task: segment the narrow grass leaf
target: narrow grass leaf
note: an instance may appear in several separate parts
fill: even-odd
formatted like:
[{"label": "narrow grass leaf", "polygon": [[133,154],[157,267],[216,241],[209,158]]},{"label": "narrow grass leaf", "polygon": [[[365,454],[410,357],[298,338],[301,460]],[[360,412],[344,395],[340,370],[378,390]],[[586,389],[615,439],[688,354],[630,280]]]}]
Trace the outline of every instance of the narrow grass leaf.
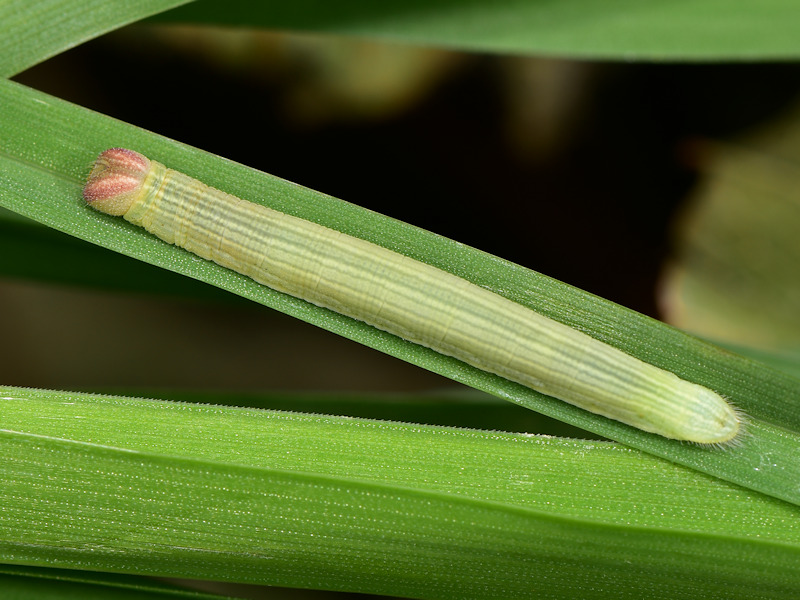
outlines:
[{"label": "narrow grass leaf", "polygon": [[161,11],[184,4],[189,0],[117,0],[110,2],[103,0],[38,0],[34,3],[23,0],[8,0],[0,3],[0,76],[10,77],[48,58],[102,34]]},{"label": "narrow grass leaf", "polygon": [[0,560],[13,563],[364,592],[418,598],[604,598],[610,594],[618,598],[791,598],[800,587],[800,537],[796,507],[614,444],[342,418],[14,388],[1,390],[5,429],[0,432],[3,518],[0,522]]},{"label": "narrow grass leaf", "polygon": [[797,58],[800,54],[800,7],[794,0],[661,0],[657,2],[642,2],[638,0],[569,0],[547,1],[513,0],[389,0],[377,3],[366,0],[345,0],[333,3],[322,0],[298,0],[264,3],[255,9],[248,0],[234,0],[222,4],[207,0],[201,0],[159,16],[160,20],[266,27],[276,29],[343,34],[470,50],[624,60],[709,60]]}]

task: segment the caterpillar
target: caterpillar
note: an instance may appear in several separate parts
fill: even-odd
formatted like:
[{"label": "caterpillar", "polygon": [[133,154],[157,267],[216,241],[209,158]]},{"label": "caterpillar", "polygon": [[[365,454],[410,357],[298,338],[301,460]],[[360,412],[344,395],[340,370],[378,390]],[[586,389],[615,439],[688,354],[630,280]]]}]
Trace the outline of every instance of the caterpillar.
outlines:
[{"label": "caterpillar", "polygon": [[597,414],[667,438],[717,446],[732,441],[741,429],[737,411],[714,391],[681,378],[457,276],[356,237],[227,194],[126,148],[112,148],[99,154],[82,193],[90,206],[107,214],[121,216],[162,239],[274,289],[334,311]]}]

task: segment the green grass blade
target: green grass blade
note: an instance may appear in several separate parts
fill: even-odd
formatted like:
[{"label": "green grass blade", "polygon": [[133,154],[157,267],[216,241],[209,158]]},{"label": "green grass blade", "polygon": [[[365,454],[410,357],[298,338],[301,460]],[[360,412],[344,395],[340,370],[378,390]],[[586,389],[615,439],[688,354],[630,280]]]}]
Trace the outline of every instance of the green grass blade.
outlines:
[{"label": "green grass blade", "polygon": [[[205,1],[194,2],[157,18],[165,20],[347,34],[471,50],[611,59],[756,60],[797,58],[800,54],[800,6],[793,0],[662,0],[654,3],[637,0],[561,0],[554,2],[519,0],[387,0],[381,3],[364,0],[296,0],[255,4],[246,0],[221,2]],[[87,0],[12,0],[0,3],[0,75],[8,77],[84,41],[143,18],[187,3],[183,0]]]},{"label": "green grass blade", "polygon": [[[15,219],[0,215],[0,276],[69,285],[79,285],[110,290],[155,293],[187,298],[213,300],[219,302],[239,301],[236,297],[196,281],[151,266],[122,255],[105,252],[93,245],[49,228],[29,219],[19,218]],[[18,214],[5,211],[9,216]],[[60,260],[54,261],[53,256],[58,256]]]},{"label": "green grass blade", "polygon": [[52,56],[102,34],[154,14],[185,3],[189,0],[116,0],[112,3],[105,0],[39,0],[32,2],[25,0],[7,0],[0,3],[0,76],[7,77],[14,75]]},{"label": "green grass blade", "polygon": [[554,0],[386,0],[377,3],[367,0],[298,0],[263,3],[256,9],[248,0],[233,0],[223,3],[201,0],[159,16],[158,20],[166,20],[267,27],[273,29],[320,32],[397,40],[422,45],[507,53],[529,53],[601,59],[709,60],[797,58],[800,54],[800,5],[794,0],[661,0],[654,2],[635,0]]},{"label": "green grass blade", "polygon": [[[526,269],[436,235],[94,113],[5,80],[0,83],[0,140],[0,205],[82,239],[215,285],[448,377],[577,426],[791,502],[800,502],[795,473],[800,472],[800,406],[798,402],[800,380],[703,342],[663,324]],[[79,194],[91,162],[101,150],[114,146],[128,146],[227,192],[374,242],[455,274],[589,334],[632,355],[724,394],[748,416],[747,433],[740,446],[718,450],[675,442],[605,419],[400,339],[366,325],[277,292],[160,241],[137,227],[87,208]]]},{"label": "green grass blade", "polygon": [[169,388],[165,389],[93,389],[89,391],[176,401],[335,415],[446,426],[515,432],[544,432],[548,435],[586,439],[592,434],[532,411],[527,411],[491,395],[468,389],[438,390],[408,393],[298,392],[259,392],[211,391]]},{"label": "green grass blade", "polygon": [[48,600],[62,600],[74,598],[85,600],[106,600],[111,597],[115,600],[167,600],[174,599],[197,600],[223,600],[230,597],[187,590],[149,578],[126,575],[4,564],[0,564],[0,587],[3,591],[3,599]]},{"label": "green grass blade", "polygon": [[6,562],[398,595],[415,598],[636,598],[792,598],[800,587],[800,530],[796,526],[797,508],[638,452],[611,444],[320,416],[11,388],[1,390],[4,431],[0,432],[3,518],[0,522],[0,559]]},{"label": "green grass blade", "polygon": [[725,343],[719,342],[721,346],[726,347],[733,351],[749,357],[755,360],[771,366],[776,369],[784,372],[796,378],[800,378],[800,348],[792,350],[786,350],[782,352],[767,351],[754,348],[746,348],[739,345],[726,342]]}]

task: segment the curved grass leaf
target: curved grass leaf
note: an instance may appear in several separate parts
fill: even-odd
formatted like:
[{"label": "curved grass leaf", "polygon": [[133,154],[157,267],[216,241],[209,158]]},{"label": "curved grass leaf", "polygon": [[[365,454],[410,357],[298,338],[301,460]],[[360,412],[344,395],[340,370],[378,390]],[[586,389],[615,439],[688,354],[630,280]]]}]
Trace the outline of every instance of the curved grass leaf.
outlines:
[{"label": "curved grass leaf", "polygon": [[654,3],[637,0],[577,0],[541,1],[519,0],[386,0],[378,3],[365,0],[297,0],[254,3],[243,0],[216,1],[204,0],[187,4],[186,0],[51,0],[37,1],[13,0],[0,4],[0,75],[8,77],[82,42],[142,18],[186,4],[157,18],[162,21],[189,22],[356,35],[468,50],[610,59],[685,60],[787,59],[800,57],[800,5],[793,0],[662,0]]},{"label": "curved grass leaf", "polygon": [[[96,246],[54,230],[26,218],[7,218],[4,213],[0,218],[0,274],[7,277],[73,285],[81,285],[110,290],[156,293],[189,298],[228,302],[241,300],[222,291],[167,271],[155,269],[148,265],[125,256],[100,251]],[[18,215],[12,212],[3,211],[9,215]]]},{"label": "curved grass leaf", "polygon": [[4,428],[0,433],[3,518],[0,522],[0,560],[18,563],[398,595],[415,598],[699,598],[793,598],[800,587],[798,508],[618,445],[354,419],[14,388],[0,389]]},{"label": "curved grass leaf", "polygon": [[111,2],[104,0],[38,0],[34,3],[23,0],[11,0],[0,3],[0,76],[7,77],[14,75],[52,56],[102,34],[156,13],[185,3],[190,0],[118,0]]},{"label": "curved grass leaf", "polygon": [[[703,342],[663,324],[526,269],[436,235],[100,115],[4,80],[0,85],[0,140],[0,205],[82,239],[215,285],[448,377],[564,421],[739,484],[793,502],[800,501],[795,475],[800,471],[800,403],[800,380]],[[370,241],[455,274],[619,348],[632,355],[724,394],[748,416],[747,431],[740,445],[722,450],[671,441],[587,412],[327,310],[277,292],[163,242],[124,221],[88,209],[80,197],[80,188],[92,161],[101,150],[114,146],[128,146],[229,193]]]},{"label": "curved grass leaf", "polygon": [[223,3],[206,0],[198,1],[158,16],[159,21],[192,22],[354,35],[466,50],[625,60],[708,60],[797,58],[800,54],[800,6],[793,0],[660,0],[654,3],[635,0],[422,0],[386,0],[378,3],[367,0],[298,0],[263,3],[256,9],[248,0],[233,0]]}]

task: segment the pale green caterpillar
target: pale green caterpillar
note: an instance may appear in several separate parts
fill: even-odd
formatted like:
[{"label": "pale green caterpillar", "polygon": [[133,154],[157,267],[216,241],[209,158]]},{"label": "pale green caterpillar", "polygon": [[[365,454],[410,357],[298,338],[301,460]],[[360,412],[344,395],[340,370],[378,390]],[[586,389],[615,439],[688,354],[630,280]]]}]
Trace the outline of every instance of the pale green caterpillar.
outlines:
[{"label": "pale green caterpillar", "polygon": [[707,444],[722,444],[733,440],[741,427],[737,413],[719,394],[635,358],[615,348],[458,277],[366,241],[226,194],[130,150],[114,148],[100,154],[84,188],[84,197],[92,207],[112,215],[120,215],[166,241],[247,276],[274,289],[327,308],[587,410],[669,438]]}]

